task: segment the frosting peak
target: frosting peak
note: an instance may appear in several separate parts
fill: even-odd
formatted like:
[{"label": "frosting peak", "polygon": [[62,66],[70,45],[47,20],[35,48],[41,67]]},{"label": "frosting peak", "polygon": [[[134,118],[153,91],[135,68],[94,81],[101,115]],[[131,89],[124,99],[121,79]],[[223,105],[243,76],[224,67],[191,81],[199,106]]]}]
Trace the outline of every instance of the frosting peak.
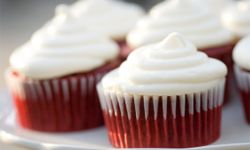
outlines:
[{"label": "frosting peak", "polygon": [[168,49],[173,49],[182,48],[186,46],[186,42],[180,34],[176,33],[174,33],[170,34],[164,41],[163,39],[162,46],[163,44],[165,48]]},{"label": "frosting peak", "polygon": [[223,28],[218,18],[214,14],[204,7],[202,7],[191,0],[170,0],[168,1],[164,1],[160,3],[151,9],[149,14],[145,17],[139,21],[135,28],[128,34],[127,40],[130,46],[134,48],[144,45],[161,41],[168,35],[173,32],[178,32],[184,35],[193,43],[200,49],[205,48],[212,47],[225,44],[231,42],[233,38],[230,32],[224,29]]},{"label": "frosting peak", "polygon": [[18,49],[11,55],[10,62],[12,68],[17,71],[21,74],[27,77],[34,79],[46,79],[66,76],[67,75],[91,71],[116,58],[118,54],[118,47],[112,40],[90,30],[79,21],[69,10],[68,6],[63,5],[58,7],[57,6],[56,15],[52,21],[47,24],[41,29],[36,32],[26,44]]},{"label": "frosting peak", "polygon": [[102,83],[105,89],[117,92],[124,92],[129,94],[158,95],[175,95],[191,93],[209,89],[220,80],[224,80],[227,70],[225,65],[218,60],[210,58],[204,53],[197,50],[193,44],[188,41],[181,35],[176,33],[172,33],[166,38],[162,42],[141,47],[133,51],[128,58],[117,70],[113,71],[103,78]]}]

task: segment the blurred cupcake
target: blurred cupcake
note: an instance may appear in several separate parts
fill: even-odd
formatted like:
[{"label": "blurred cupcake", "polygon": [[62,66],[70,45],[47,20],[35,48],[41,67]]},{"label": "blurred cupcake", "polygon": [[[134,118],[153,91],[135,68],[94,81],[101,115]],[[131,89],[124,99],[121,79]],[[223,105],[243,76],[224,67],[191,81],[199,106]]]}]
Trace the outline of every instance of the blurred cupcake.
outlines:
[{"label": "blurred cupcake", "polygon": [[130,32],[127,39],[130,47],[133,47],[130,49],[136,48],[140,46],[152,43],[162,40],[165,36],[172,32],[179,32],[181,33],[197,46],[198,49],[206,53],[210,57],[219,59],[224,62],[227,66],[229,70],[226,86],[225,100],[228,100],[230,91],[229,90],[229,82],[232,77],[233,64],[231,54],[232,56],[232,50],[235,43],[234,39],[231,33],[222,27],[218,17],[216,17],[213,13],[206,9],[205,4],[203,8],[201,5],[195,3],[191,0],[172,0],[168,1],[165,1],[153,7],[148,16],[138,22],[137,26],[134,30]]},{"label": "blurred cupcake", "polygon": [[10,58],[10,68],[6,71],[6,76],[16,109],[18,121],[22,127],[35,130],[52,132],[73,131],[86,129],[96,127],[103,123],[101,111],[99,104],[97,93],[95,89],[96,84],[106,72],[118,66],[119,62],[117,61],[118,57],[119,49],[116,43],[97,34],[89,31],[83,26],[71,15],[66,6],[60,6],[57,10],[57,14],[55,18],[43,28],[34,34],[30,41],[15,51]]},{"label": "blurred cupcake", "polygon": [[248,0],[241,0],[243,1],[235,2],[230,5],[223,11],[222,16],[222,21],[225,27],[237,36],[238,39],[240,39],[245,36],[249,34],[250,34],[250,1]]},{"label": "blurred cupcake", "polygon": [[98,91],[108,132],[109,139],[114,146],[122,148],[127,147],[158,147],[179,148],[200,146],[209,144],[215,141],[220,136],[221,112],[221,108],[223,101],[224,84],[227,71],[226,66],[218,60],[208,57],[204,52],[198,52],[194,45],[185,40],[181,35],[174,33],[167,37],[164,41],[139,48],[132,52],[126,61],[117,69],[107,74],[98,85]]},{"label": "blurred cupcake", "polygon": [[243,104],[246,116],[246,119],[249,124],[250,124],[250,50],[250,36],[248,36],[241,40],[236,46],[233,53],[233,57],[235,64],[235,72],[239,90],[240,91],[241,97]]},{"label": "blurred cupcake", "polygon": [[126,37],[128,33],[135,25],[139,18],[141,18],[145,13],[143,9],[135,4],[120,1],[116,0],[81,0],[74,3],[71,7],[72,11],[75,15],[81,19],[83,24],[85,24],[93,30],[111,38],[116,41],[119,45],[121,49],[121,53],[120,54],[122,58],[126,58],[128,54],[129,50],[126,43]]}]

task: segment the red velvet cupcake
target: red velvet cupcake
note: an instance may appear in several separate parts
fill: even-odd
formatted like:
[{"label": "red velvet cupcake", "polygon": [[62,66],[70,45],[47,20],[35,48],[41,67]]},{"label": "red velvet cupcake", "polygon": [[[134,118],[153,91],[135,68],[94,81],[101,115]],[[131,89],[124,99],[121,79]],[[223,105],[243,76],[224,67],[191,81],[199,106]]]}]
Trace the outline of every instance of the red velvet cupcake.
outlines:
[{"label": "red velvet cupcake", "polygon": [[207,145],[217,140],[220,136],[221,116],[221,110],[223,101],[225,77],[227,70],[225,65],[216,59],[210,58],[203,52],[198,52],[194,45],[185,40],[180,34],[173,33],[162,42],[139,48],[132,52],[126,61],[117,69],[107,74],[97,86],[104,117],[108,132],[109,139],[114,147],[123,148],[183,148]]},{"label": "red velvet cupcake", "polygon": [[250,50],[250,36],[243,38],[237,45],[234,50],[233,56],[235,64],[235,74],[237,81],[239,91],[241,95],[241,99],[243,104],[244,109],[247,122],[250,124]]},{"label": "red velvet cupcake", "polygon": [[113,0],[81,0],[74,3],[71,7],[71,9],[74,14],[81,19],[83,24],[85,24],[90,28],[97,32],[97,31],[104,35],[109,37],[115,41],[120,47],[120,57],[124,60],[127,56],[130,51],[128,48],[126,41],[126,36],[130,30],[134,27],[136,23],[145,13],[143,9],[138,5],[126,2]]},{"label": "red velvet cupcake", "polygon": [[52,132],[61,132],[82,130],[99,126],[103,124],[103,120],[96,90],[96,84],[105,73],[119,66],[118,54],[119,48],[114,42],[88,30],[83,26],[79,26],[79,22],[68,10],[67,6],[61,6],[57,8],[57,13],[54,19],[32,36],[31,40],[13,53],[10,59],[11,66],[6,73],[6,77],[15,106],[17,118],[20,125],[25,128],[34,130]]},{"label": "red velvet cupcake", "polygon": [[232,50],[235,43],[235,40],[231,33],[222,27],[218,17],[213,15],[215,14],[211,11],[206,9],[208,7],[195,3],[190,0],[172,0],[168,1],[165,1],[159,4],[152,8],[147,17],[146,17],[138,22],[137,27],[130,32],[127,39],[129,45],[132,49],[144,45],[160,41],[170,33],[173,32],[179,32],[186,36],[198,49],[206,53],[210,57],[216,58],[222,61],[227,65],[228,69],[228,76],[226,82],[226,90],[225,103],[229,98],[230,91],[229,88],[229,84],[232,79],[233,64],[231,54],[232,56]]},{"label": "red velvet cupcake", "polygon": [[250,34],[250,1],[246,0],[241,0],[243,1],[235,1],[226,7],[223,11],[221,17],[222,22],[225,28],[226,28],[236,36],[239,40]]}]

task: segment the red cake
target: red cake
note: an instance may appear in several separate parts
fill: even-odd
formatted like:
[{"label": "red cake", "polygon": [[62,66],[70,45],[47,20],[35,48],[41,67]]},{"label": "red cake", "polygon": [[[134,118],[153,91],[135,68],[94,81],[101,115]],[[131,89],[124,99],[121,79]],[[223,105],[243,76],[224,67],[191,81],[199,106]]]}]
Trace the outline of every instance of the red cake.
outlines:
[{"label": "red cake", "polygon": [[229,100],[232,95],[231,94],[231,90],[233,79],[233,64],[232,55],[232,51],[235,45],[234,43],[230,43],[228,44],[211,48],[200,49],[204,52],[210,57],[215,58],[220,60],[226,65],[228,69],[228,73],[226,79],[225,91],[224,100],[224,104],[226,104]]}]

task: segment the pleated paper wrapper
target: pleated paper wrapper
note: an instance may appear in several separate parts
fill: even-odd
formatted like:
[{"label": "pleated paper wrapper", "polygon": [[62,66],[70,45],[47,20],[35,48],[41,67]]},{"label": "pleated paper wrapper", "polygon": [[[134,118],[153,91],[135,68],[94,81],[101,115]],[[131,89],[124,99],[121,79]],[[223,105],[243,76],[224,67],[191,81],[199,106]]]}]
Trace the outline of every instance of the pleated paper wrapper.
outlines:
[{"label": "pleated paper wrapper", "polygon": [[209,57],[215,58],[222,61],[227,67],[228,71],[228,73],[226,79],[225,87],[224,104],[225,104],[230,100],[232,88],[231,89],[233,82],[232,84],[233,78],[233,64],[232,55],[232,51],[235,45],[233,41],[232,43],[228,43],[228,44],[216,47],[209,48],[205,49],[201,49],[201,51],[205,52]]},{"label": "pleated paper wrapper", "polygon": [[235,73],[236,78],[238,87],[241,97],[242,103],[243,103],[243,107],[245,114],[246,121],[247,121],[249,125],[250,123],[250,72],[242,70],[239,66],[235,65],[234,67]]},{"label": "pleated paper wrapper", "polygon": [[98,91],[105,121],[108,132],[108,136],[111,143],[114,147],[123,148],[158,148],[162,147],[171,148],[180,148],[201,146],[209,144],[217,140],[220,136],[221,120],[221,110],[223,101],[225,80],[223,80],[218,82],[218,84],[212,88],[202,92],[177,96],[146,96],[138,95],[118,94],[104,90],[101,84],[98,85]]},{"label": "pleated paper wrapper", "polygon": [[118,66],[118,63],[113,64],[102,67],[98,70],[91,73],[82,74],[74,75],[66,77],[54,79],[44,80],[32,80],[20,79],[14,75],[11,71],[6,71],[6,77],[15,107],[16,110],[17,120],[20,125],[25,128],[34,130],[50,132],[64,132],[84,130],[91,128],[97,127],[103,124],[103,120],[102,113],[96,89],[97,84],[105,73],[110,70]]}]

